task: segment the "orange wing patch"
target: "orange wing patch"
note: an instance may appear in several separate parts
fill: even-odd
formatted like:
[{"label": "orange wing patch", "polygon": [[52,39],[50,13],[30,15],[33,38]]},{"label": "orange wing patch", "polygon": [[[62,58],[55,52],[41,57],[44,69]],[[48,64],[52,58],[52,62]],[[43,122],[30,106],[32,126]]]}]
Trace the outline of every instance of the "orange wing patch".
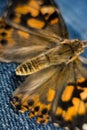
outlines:
[{"label": "orange wing patch", "polygon": [[80,78],[82,79],[78,80],[78,90],[80,90],[81,91],[80,96],[80,97],[83,101],[87,100],[87,82],[86,84],[87,80],[84,78]]},{"label": "orange wing patch", "polygon": [[50,101],[48,102],[53,101],[55,94],[55,90],[51,89],[49,89],[48,94],[47,101]]},{"label": "orange wing patch", "polygon": [[69,101],[71,98],[74,90],[74,86],[66,86],[66,87],[62,95],[61,100],[65,102]]},{"label": "orange wing patch", "polygon": [[86,108],[85,103],[78,98],[73,98],[72,103],[73,104],[70,108],[69,106],[67,110],[65,110],[61,107],[58,107],[55,114],[59,117],[60,116],[64,119],[62,120],[69,121],[73,121],[73,118],[77,116],[75,115],[84,115],[86,112]]},{"label": "orange wing patch", "polygon": [[14,11],[16,12],[14,13],[25,14],[29,13],[33,16],[31,17],[35,17],[39,15],[39,11],[40,7],[38,3],[36,1],[32,0],[28,2],[27,5],[23,4],[25,5],[20,5],[16,7]]},{"label": "orange wing patch", "polygon": [[27,21],[27,25],[31,26],[29,27],[40,29],[44,27],[45,25],[45,23],[43,21],[34,19],[35,18],[32,18]]},{"label": "orange wing patch", "polygon": [[20,36],[26,38],[24,39],[29,39],[30,36],[29,33],[24,32],[19,30],[18,33]]},{"label": "orange wing patch", "polygon": [[86,111],[85,108],[85,106],[84,101],[83,103],[80,99],[76,98],[73,98],[72,102],[73,104],[73,106],[68,108],[68,109],[63,115],[64,120],[68,121],[72,121],[74,119],[72,118],[79,114],[80,116],[81,114],[84,115]]},{"label": "orange wing patch", "polygon": [[43,6],[41,9],[41,13],[44,15],[46,20],[50,22],[48,23],[52,24],[50,25],[58,23],[58,17],[55,17],[52,19],[49,18],[54,14],[55,14],[55,9],[51,6]]}]

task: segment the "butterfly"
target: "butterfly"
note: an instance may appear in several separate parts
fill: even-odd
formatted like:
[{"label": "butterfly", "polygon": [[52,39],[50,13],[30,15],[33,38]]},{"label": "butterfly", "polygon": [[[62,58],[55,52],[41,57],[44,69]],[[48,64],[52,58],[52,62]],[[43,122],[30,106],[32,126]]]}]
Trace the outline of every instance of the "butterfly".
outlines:
[{"label": "butterfly", "polygon": [[45,124],[50,121],[63,127],[70,128],[70,130],[86,130],[87,126],[87,70],[82,63],[79,58],[79,56],[84,50],[87,45],[87,41],[81,41],[77,39],[70,41],[67,29],[59,8],[56,4],[54,0],[13,0],[9,2],[8,7],[6,11],[3,16],[0,20],[0,61],[5,62],[16,62],[20,64],[15,71],[17,75],[23,76],[27,76],[25,81],[16,89],[12,95],[11,100],[12,105],[17,109],[22,112],[30,111],[29,117],[32,118],[36,116],[36,122]]}]

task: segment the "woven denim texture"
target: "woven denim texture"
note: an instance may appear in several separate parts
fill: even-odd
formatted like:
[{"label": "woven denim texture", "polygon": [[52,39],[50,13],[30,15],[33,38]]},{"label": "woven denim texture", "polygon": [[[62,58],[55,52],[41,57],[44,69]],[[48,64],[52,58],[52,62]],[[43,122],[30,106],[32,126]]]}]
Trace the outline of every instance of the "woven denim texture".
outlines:
[{"label": "woven denim texture", "polygon": [[[18,64],[12,63],[0,63],[0,130],[62,130],[62,129],[54,127],[50,122],[47,126],[37,124],[35,121],[35,119],[29,119],[27,113],[23,114],[15,111],[12,107],[10,103],[10,98],[13,92],[23,80],[23,78],[18,76],[16,76],[14,71],[17,65]],[[62,14],[66,22],[69,32],[71,38],[77,38],[86,40],[87,38],[87,0],[67,0],[56,0],[56,1],[59,5],[62,12]],[[7,0],[0,0],[0,14],[1,16],[3,12],[6,7],[7,3]],[[84,56],[87,56],[87,54],[85,51]]]}]

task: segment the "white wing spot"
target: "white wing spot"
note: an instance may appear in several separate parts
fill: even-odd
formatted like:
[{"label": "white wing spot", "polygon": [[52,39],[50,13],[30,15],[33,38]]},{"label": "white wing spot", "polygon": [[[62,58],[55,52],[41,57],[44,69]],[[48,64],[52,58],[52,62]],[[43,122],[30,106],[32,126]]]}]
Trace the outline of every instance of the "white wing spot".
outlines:
[{"label": "white wing spot", "polygon": [[85,123],[84,125],[83,123],[82,130],[87,130],[87,123]]}]

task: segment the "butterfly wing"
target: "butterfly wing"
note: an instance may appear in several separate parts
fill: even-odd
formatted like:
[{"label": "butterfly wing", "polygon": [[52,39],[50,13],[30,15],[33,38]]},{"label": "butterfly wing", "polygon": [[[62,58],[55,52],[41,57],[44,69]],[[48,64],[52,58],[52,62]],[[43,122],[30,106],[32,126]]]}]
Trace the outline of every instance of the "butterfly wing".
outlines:
[{"label": "butterfly wing", "polygon": [[25,82],[17,89],[16,90],[13,94],[11,101],[13,105],[14,106],[18,109],[23,112],[30,110],[31,110],[29,117],[39,116],[37,118],[37,122],[40,123],[48,123],[50,116],[52,120],[52,122],[58,123],[60,126],[65,127],[67,127],[66,126],[70,128],[70,130],[76,130],[79,128],[82,130],[87,126],[85,126],[87,123],[87,71],[83,66],[81,62],[77,59],[77,60],[71,63],[66,66],[65,65],[57,66],[53,67],[53,66],[46,69],[38,72],[29,76]]},{"label": "butterfly wing", "polygon": [[4,61],[7,62],[11,61],[18,62],[20,63],[29,58],[31,58],[55,46],[56,46],[57,42],[59,39],[58,35],[64,37],[68,37],[67,29],[64,22],[58,7],[58,10],[54,1],[47,0],[49,1],[39,0],[40,1],[32,0],[26,0],[20,1],[14,0],[9,3],[9,6],[4,15],[4,21],[1,17],[0,22],[0,47],[0,61]]},{"label": "butterfly wing", "polygon": [[[22,29],[23,26],[23,31],[27,29],[33,31],[31,30],[35,31],[35,29],[37,29],[41,30],[41,29],[46,31],[47,29],[47,33],[48,35],[50,31],[52,35],[53,34],[56,34],[58,37],[58,35],[64,38],[68,37],[68,34],[66,26],[61,14],[59,8],[54,1],[54,0],[25,0],[21,1],[13,0],[9,4],[8,8],[4,16],[4,17],[8,24],[11,24],[18,28],[20,28]],[[43,30],[42,33],[44,32]]]},{"label": "butterfly wing", "polygon": [[[61,79],[59,78],[63,75],[62,74],[66,74],[66,71],[69,75],[68,70],[69,70],[68,67],[65,67],[64,70],[62,64],[61,66],[57,66],[53,67],[53,66],[38,72],[29,76],[22,85],[18,88],[16,90],[13,94],[11,101],[13,105],[14,106],[18,109],[23,112],[30,110],[31,110],[30,117],[38,116],[37,118],[37,122],[40,123],[47,123],[49,120],[52,107],[52,105],[54,101],[56,95],[56,91],[58,87],[59,88],[59,92],[62,86],[60,86]],[[68,77],[69,76],[65,75],[65,79],[62,82],[62,84],[64,84],[68,78]],[[58,97],[57,98],[58,100]]]},{"label": "butterfly wing", "polygon": [[[70,68],[70,74],[68,76],[68,80],[64,83],[66,84],[62,84],[62,88],[60,92],[60,90],[61,82],[59,87],[56,91],[56,96],[53,103],[51,117],[53,118],[53,122],[55,122],[59,124],[63,127],[63,126],[65,127],[66,126],[70,128],[70,130],[77,130],[79,128],[80,130],[84,130],[87,129],[87,70],[83,67],[82,63],[78,60],[74,61],[76,62],[70,63],[72,64],[72,68]],[[63,78],[65,77],[63,74]]]},{"label": "butterfly wing", "polygon": [[[25,60],[29,58],[31,58],[55,46],[56,46],[56,43],[48,40],[48,39],[37,36],[32,34],[32,35],[28,33],[22,31],[14,28],[6,23],[5,22],[1,17],[0,22],[0,61],[5,61],[9,62],[10,61],[19,62],[19,63],[24,61]],[[43,41],[43,45],[42,43]]]}]

